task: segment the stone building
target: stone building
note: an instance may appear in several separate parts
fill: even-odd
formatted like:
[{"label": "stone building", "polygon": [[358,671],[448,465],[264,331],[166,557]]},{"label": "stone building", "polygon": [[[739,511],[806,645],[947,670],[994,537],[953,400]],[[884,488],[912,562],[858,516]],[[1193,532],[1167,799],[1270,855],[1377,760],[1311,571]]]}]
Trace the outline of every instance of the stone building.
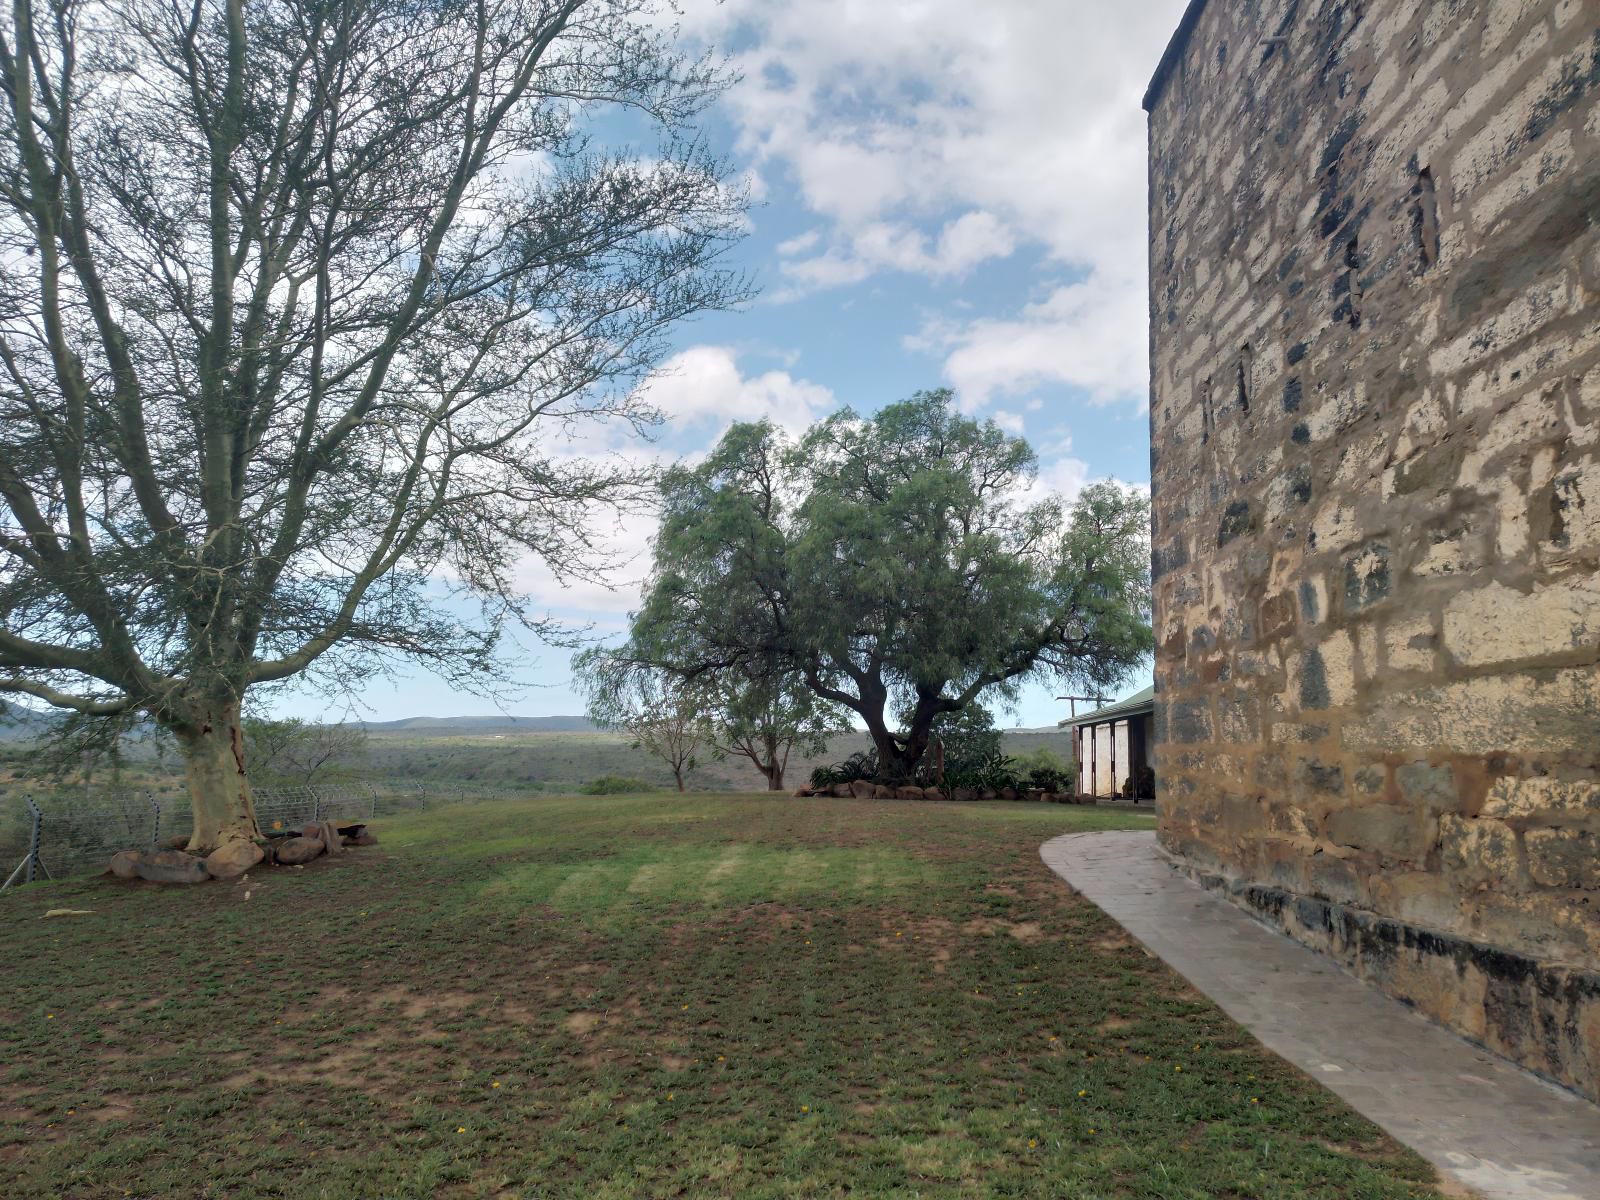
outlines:
[{"label": "stone building", "polygon": [[1583,0],[1193,0],[1148,90],[1158,808],[1162,842],[1198,875],[1440,1021],[1554,1079],[1600,1098],[1600,226],[1600,1]]}]

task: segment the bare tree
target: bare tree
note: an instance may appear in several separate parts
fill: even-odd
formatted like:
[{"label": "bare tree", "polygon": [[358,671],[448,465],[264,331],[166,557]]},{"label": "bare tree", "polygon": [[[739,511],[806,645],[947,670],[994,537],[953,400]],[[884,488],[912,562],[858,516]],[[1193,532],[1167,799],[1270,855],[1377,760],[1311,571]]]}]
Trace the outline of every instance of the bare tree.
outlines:
[{"label": "bare tree", "polygon": [[369,738],[365,728],[357,722],[322,723],[293,718],[245,717],[243,722],[246,751],[252,774],[258,780],[278,781],[299,786],[310,786],[333,769],[350,766],[366,756]]},{"label": "bare tree", "polygon": [[[192,848],[256,834],[239,712],[246,689],[307,672],[349,687],[401,653],[465,682],[493,679],[495,638],[511,619],[548,631],[515,583],[529,559],[558,579],[590,573],[595,510],[630,501],[642,482],[624,464],[581,450],[591,420],[645,426],[652,418],[631,385],[661,357],[664,331],[682,317],[742,300],[748,288],[719,261],[742,227],[745,199],[694,131],[695,118],[727,82],[717,65],[680,54],[650,0],[480,0],[424,5],[377,0],[15,0],[0,38],[0,688],[92,717],[144,711],[174,734],[185,758],[195,817]],[[594,139],[597,127],[643,148],[608,148]],[[477,598],[478,614],[465,619],[450,590]]]},{"label": "bare tree", "polygon": [[624,731],[631,736],[635,748],[642,749],[665,762],[673,774],[678,792],[686,792],[686,775],[695,768],[701,747],[713,744],[713,730],[703,695],[666,673],[629,664],[602,648],[593,648],[574,657],[575,680],[587,692],[589,719],[602,728]]}]

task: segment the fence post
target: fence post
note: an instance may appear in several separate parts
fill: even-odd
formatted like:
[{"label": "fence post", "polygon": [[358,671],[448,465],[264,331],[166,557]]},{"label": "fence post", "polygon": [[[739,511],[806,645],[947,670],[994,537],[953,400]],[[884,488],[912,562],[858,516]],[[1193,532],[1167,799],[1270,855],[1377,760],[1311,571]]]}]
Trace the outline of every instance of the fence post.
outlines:
[{"label": "fence post", "polygon": [[15,884],[20,876],[25,876],[24,882],[34,882],[40,869],[48,876],[48,869],[44,868],[40,856],[42,814],[30,795],[24,798],[30,817],[30,826],[29,845],[27,854],[0,886],[0,893]]},{"label": "fence post", "polygon": [[313,809],[312,822],[320,822],[321,818],[321,800],[320,796],[314,788],[308,786],[307,789],[311,796],[313,801]]},{"label": "fence post", "polygon": [[153,824],[151,841],[151,845],[159,845],[160,841],[161,815],[161,806],[151,792],[147,790],[146,797],[152,811]]},{"label": "fence post", "polygon": [[369,785],[370,797],[370,806],[369,819],[375,819],[377,815],[378,797],[377,787]]},{"label": "fence post", "polygon": [[29,851],[27,865],[26,882],[31,883],[36,881],[38,871],[41,866],[40,853],[42,837],[42,813],[30,795],[24,799],[31,814],[31,829]]}]

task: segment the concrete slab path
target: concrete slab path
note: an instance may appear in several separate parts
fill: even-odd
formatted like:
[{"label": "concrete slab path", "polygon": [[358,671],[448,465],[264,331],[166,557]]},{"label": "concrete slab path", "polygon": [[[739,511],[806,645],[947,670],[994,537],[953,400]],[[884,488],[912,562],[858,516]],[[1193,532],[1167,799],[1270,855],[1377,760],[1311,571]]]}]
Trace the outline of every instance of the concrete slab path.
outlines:
[{"label": "concrete slab path", "polygon": [[1441,1028],[1319,955],[1259,922],[1225,899],[1195,884],[1167,861],[1148,830],[1061,835],[1040,850],[1046,864],[1275,1052],[1332,1090],[1358,1111],[1485,1200],[1600,1200],[1600,1108],[1520,1069]]}]

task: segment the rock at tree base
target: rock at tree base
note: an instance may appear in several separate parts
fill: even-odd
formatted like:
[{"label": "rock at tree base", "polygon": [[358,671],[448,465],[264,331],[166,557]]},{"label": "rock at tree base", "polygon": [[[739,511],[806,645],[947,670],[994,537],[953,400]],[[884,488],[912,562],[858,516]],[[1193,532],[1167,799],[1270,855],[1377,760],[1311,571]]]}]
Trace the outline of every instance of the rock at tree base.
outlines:
[{"label": "rock at tree base", "polygon": [[168,848],[179,850],[185,850],[191,836],[187,834],[180,834],[168,838],[164,844]]},{"label": "rock at tree base", "polygon": [[831,785],[830,792],[834,798],[851,798],[853,794],[851,790],[851,785],[842,783]]},{"label": "rock at tree base", "polygon": [[872,799],[894,799],[896,789],[882,784],[874,786]]},{"label": "rock at tree base", "polygon": [[301,836],[288,839],[279,844],[276,850],[276,858],[279,863],[286,865],[302,865],[311,861],[323,853],[325,848],[321,839]]},{"label": "rock at tree base", "polygon": [[849,790],[852,796],[857,799],[871,799],[874,793],[875,785],[865,780],[856,780],[849,783]]},{"label": "rock at tree base", "polygon": [[172,848],[140,854],[134,867],[139,877],[151,882],[179,884],[192,884],[206,881],[210,877],[203,860]]},{"label": "rock at tree base", "polygon": [[139,877],[137,866],[142,855],[136,850],[125,850],[116,853],[111,858],[108,871],[118,879],[131,880]]},{"label": "rock at tree base", "polygon": [[964,802],[972,802],[978,800],[978,794],[975,789],[966,787],[953,788],[951,794],[951,799],[955,801]]},{"label": "rock at tree base", "polygon": [[322,824],[321,838],[328,854],[335,855],[343,853],[344,843],[340,833],[336,828],[334,822],[325,820]]},{"label": "rock at tree base", "polygon": [[919,787],[907,786],[903,786],[895,789],[895,798],[901,800],[921,800],[923,797],[923,789]]},{"label": "rock at tree base", "polygon": [[945,795],[939,788],[933,787],[923,789],[923,799],[929,801],[942,801],[946,799]]},{"label": "rock at tree base", "polygon": [[321,840],[323,831],[323,822],[308,822],[301,827],[300,836],[307,838],[313,838]]},{"label": "rock at tree base", "polygon": [[212,877],[220,879],[235,878],[260,862],[265,856],[262,847],[252,841],[235,840],[219,848],[204,860],[205,869]]}]

